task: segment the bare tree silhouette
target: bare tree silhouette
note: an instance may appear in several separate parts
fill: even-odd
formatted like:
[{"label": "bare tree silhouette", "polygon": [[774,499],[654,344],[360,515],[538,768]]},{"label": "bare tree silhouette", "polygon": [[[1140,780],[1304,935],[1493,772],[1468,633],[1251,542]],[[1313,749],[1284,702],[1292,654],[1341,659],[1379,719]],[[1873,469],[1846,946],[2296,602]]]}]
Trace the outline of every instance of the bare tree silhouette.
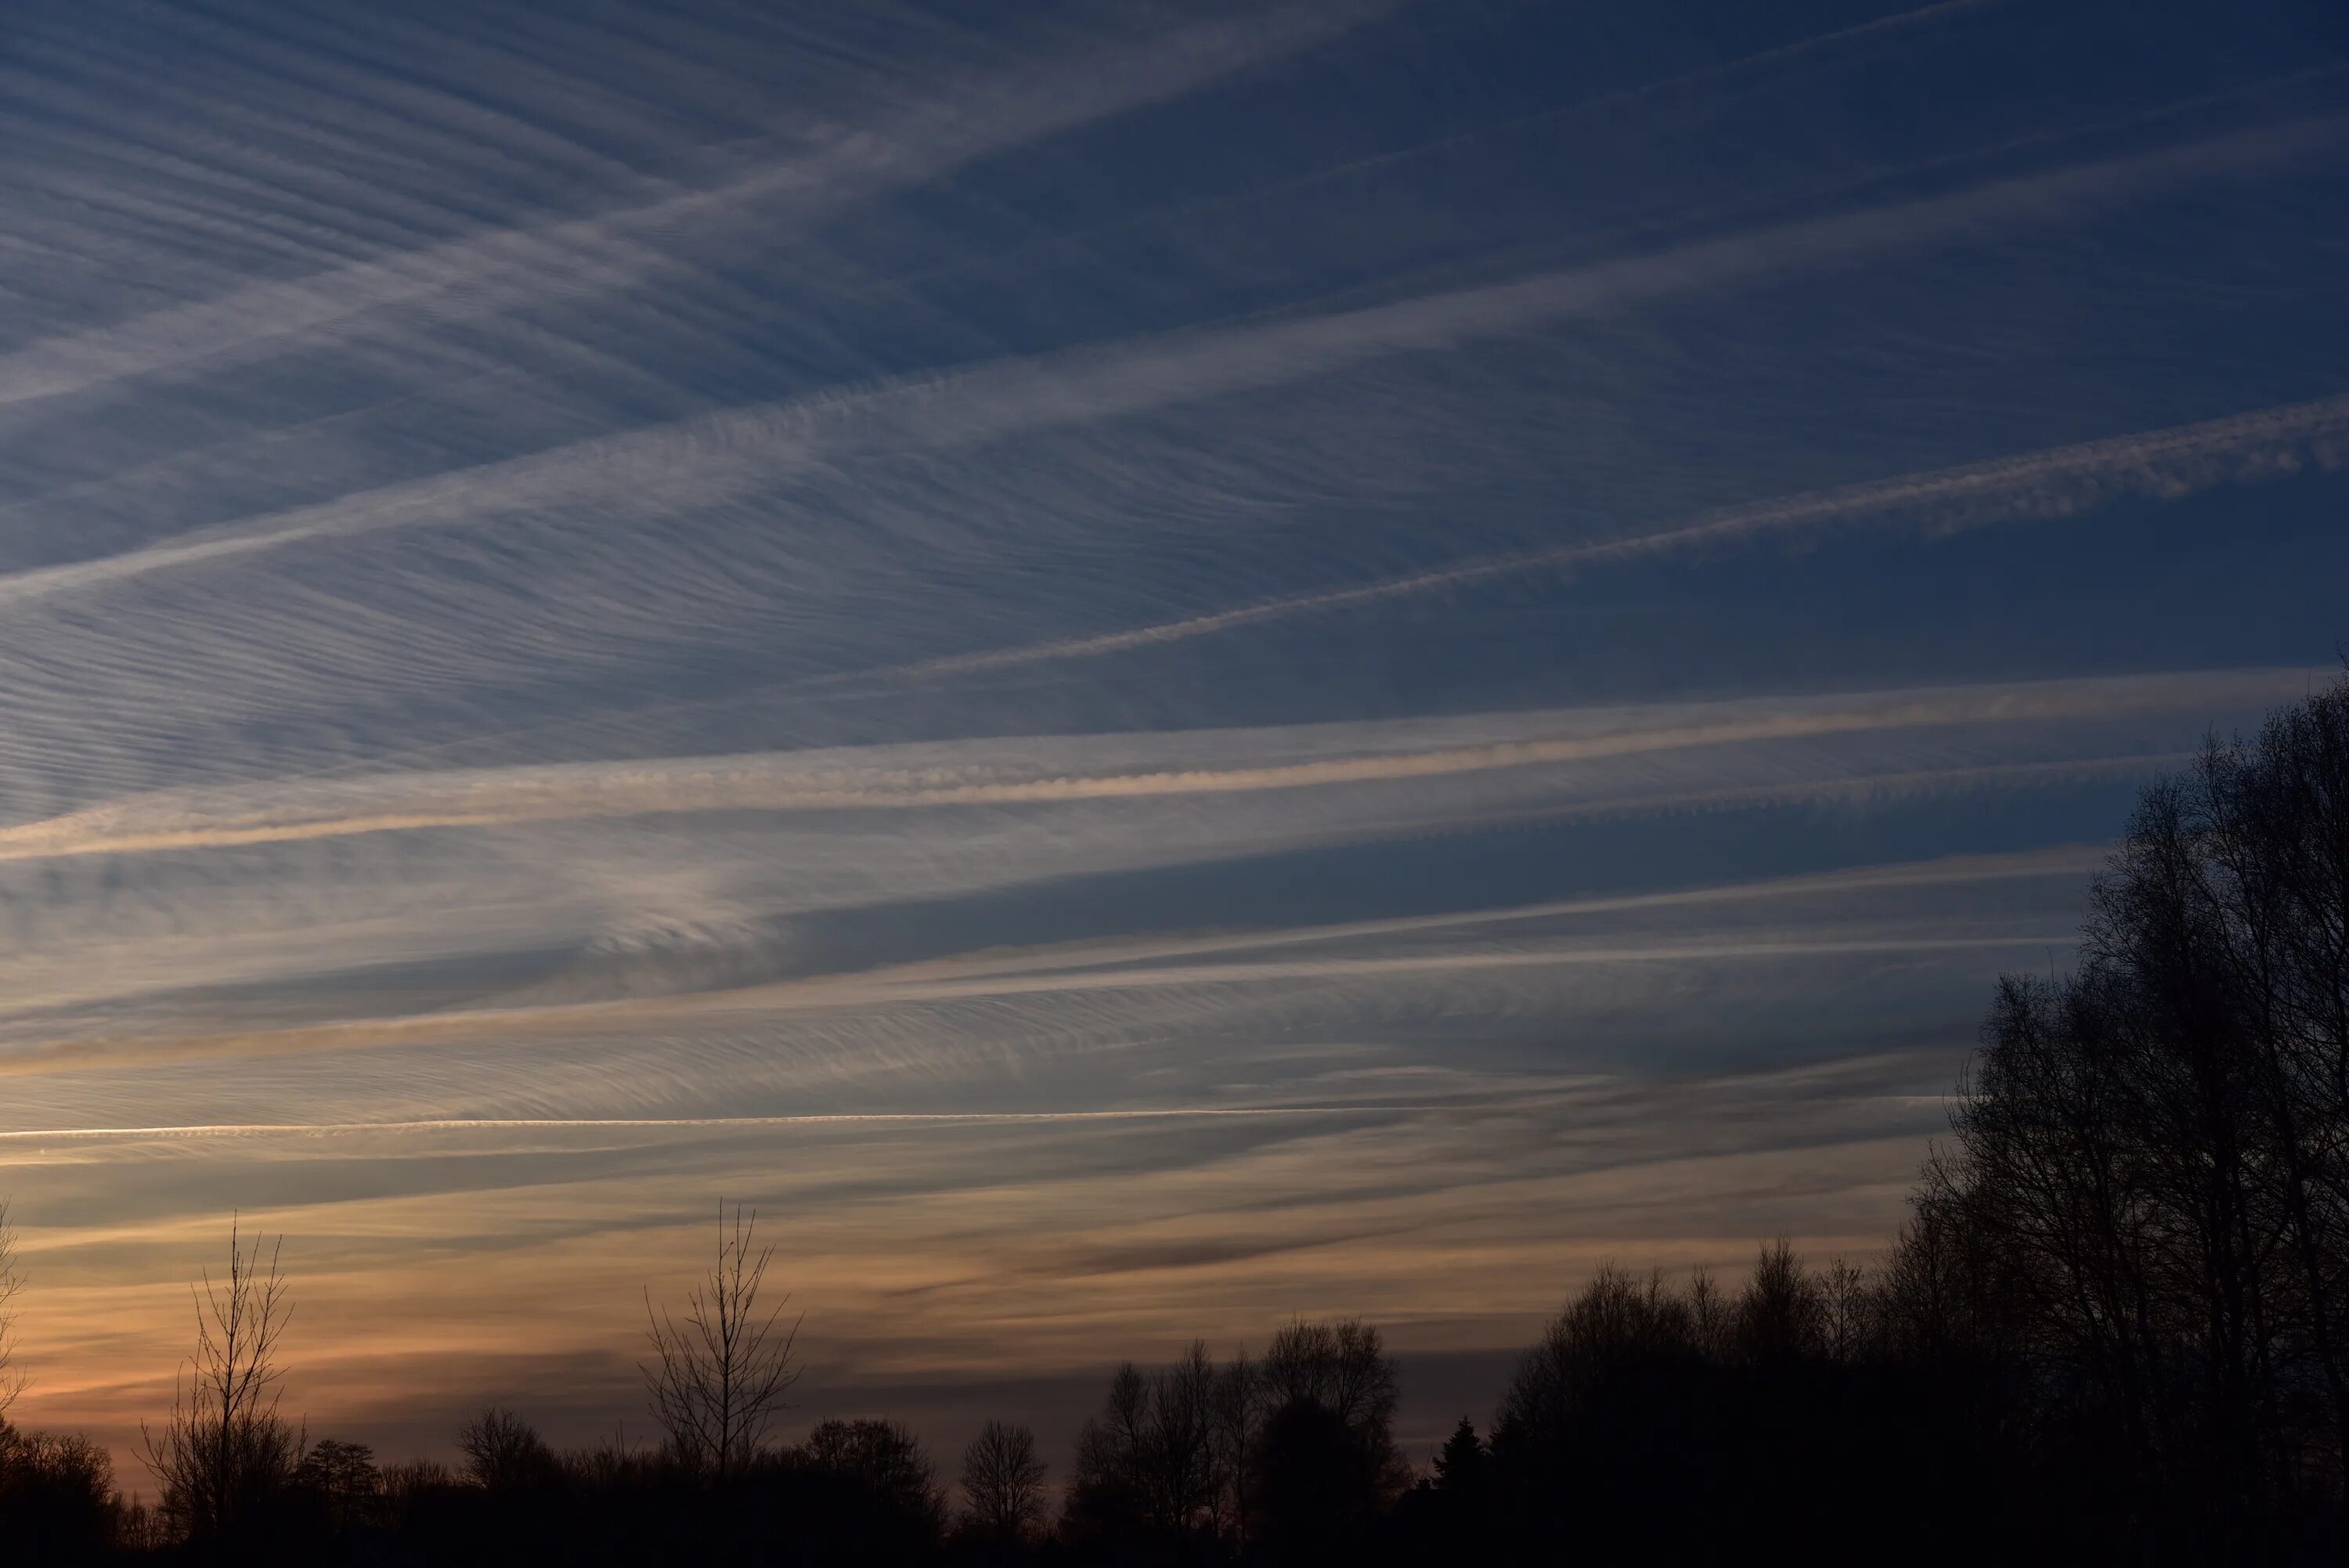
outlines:
[{"label": "bare tree silhouette", "polygon": [[1809,1276],[1786,1239],[1782,1236],[1763,1248],[1747,1284],[1737,1299],[1733,1318],[1732,1342],[1740,1356],[1759,1365],[1784,1364],[1825,1355],[1833,1335],[1833,1304],[1823,1281]]},{"label": "bare tree silhouette", "polygon": [[942,1519],[942,1504],[933,1466],[913,1429],[895,1420],[868,1418],[824,1420],[812,1429],[798,1453],[804,1461],[821,1472],[853,1482],[869,1495],[905,1516],[934,1528]]},{"label": "bare tree silhouette", "polygon": [[197,1318],[197,1345],[177,1382],[172,1413],[160,1432],[141,1427],[147,1461],[162,1490],[162,1510],[179,1533],[195,1539],[229,1534],[244,1526],[289,1481],[303,1448],[302,1436],[278,1415],[283,1371],[274,1358],[294,1306],[279,1264],[280,1237],[264,1264],[257,1237],[248,1249],[233,1220],[227,1279],[216,1282],[206,1270],[192,1289]]},{"label": "bare tree silhouette", "polygon": [[17,1236],[10,1218],[7,1202],[0,1199],[0,1426],[5,1423],[8,1412],[27,1387],[29,1379],[16,1360],[17,1351],[15,1329],[17,1315],[14,1304],[26,1284],[17,1262]]},{"label": "bare tree silhouette", "polygon": [[990,1419],[965,1450],[961,1480],[966,1497],[965,1525],[974,1535],[999,1543],[1020,1542],[1034,1533],[1044,1517],[1045,1503],[1042,1481],[1048,1469],[1038,1454],[1034,1434],[1028,1427]]},{"label": "bare tree silhouette", "polygon": [[1243,1353],[1220,1365],[1209,1355],[1205,1340],[1195,1340],[1174,1365],[1147,1374],[1129,1361],[1113,1376],[1103,1410],[1079,1433],[1068,1502],[1072,1526],[1081,1533],[1154,1536],[1165,1540],[1239,1538],[1246,1517],[1246,1465],[1259,1423],[1261,1386],[1257,1368]]},{"label": "bare tree silhouette", "polygon": [[1839,1362],[1853,1361],[1872,1342],[1877,1325],[1875,1295],[1867,1271],[1838,1256],[1816,1284],[1823,1297],[1825,1349],[1830,1358]]},{"label": "bare tree silhouette", "polygon": [[468,1474],[476,1483],[492,1491],[510,1490],[543,1483],[557,1470],[555,1455],[533,1425],[523,1417],[502,1407],[488,1406],[460,1424],[457,1447],[466,1456]]},{"label": "bare tree silhouette", "polygon": [[721,1202],[719,1215],[717,1259],[708,1278],[689,1293],[682,1320],[646,1300],[653,1359],[640,1365],[654,1415],[667,1433],[670,1450],[678,1462],[724,1481],[739,1475],[766,1447],[768,1433],[799,1373],[792,1358],[800,1318],[786,1327],[780,1321],[789,1295],[762,1314],[759,1299],[774,1248],[755,1246],[756,1214],[736,1205],[730,1222]]}]

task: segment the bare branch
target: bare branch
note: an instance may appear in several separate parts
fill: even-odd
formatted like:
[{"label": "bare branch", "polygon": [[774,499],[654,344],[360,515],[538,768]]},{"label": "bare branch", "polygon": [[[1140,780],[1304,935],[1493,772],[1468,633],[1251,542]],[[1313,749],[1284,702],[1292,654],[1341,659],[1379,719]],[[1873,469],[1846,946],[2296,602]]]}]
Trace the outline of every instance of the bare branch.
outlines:
[{"label": "bare branch", "polygon": [[11,1222],[6,1200],[0,1200],[0,1423],[5,1423],[8,1411],[29,1385],[29,1377],[16,1363],[17,1348],[15,1328],[18,1315],[14,1304],[26,1284],[17,1262],[18,1236]]},{"label": "bare branch", "polygon": [[667,1433],[669,1448],[679,1461],[722,1480],[738,1475],[766,1449],[772,1422],[787,1407],[784,1396],[800,1375],[792,1357],[801,1318],[782,1324],[788,1295],[762,1313],[759,1301],[774,1248],[755,1243],[756,1214],[735,1206],[730,1221],[721,1202],[719,1213],[717,1254],[709,1275],[688,1294],[682,1315],[655,1307],[647,1291],[647,1334],[653,1358],[640,1365],[653,1414]]},{"label": "bare branch", "polygon": [[227,1278],[216,1281],[207,1268],[191,1288],[197,1322],[197,1345],[175,1382],[174,1409],[160,1433],[141,1428],[148,1465],[161,1487],[163,1513],[178,1533],[192,1540],[234,1534],[291,1477],[304,1448],[302,1435],[278,1415],[283,1369],[274,1358],[293,1310],[288,1284],[279,1269],[282,1237],[274,1243],[264,1264],[257,1236],[248,1247],[233,1219]]}]

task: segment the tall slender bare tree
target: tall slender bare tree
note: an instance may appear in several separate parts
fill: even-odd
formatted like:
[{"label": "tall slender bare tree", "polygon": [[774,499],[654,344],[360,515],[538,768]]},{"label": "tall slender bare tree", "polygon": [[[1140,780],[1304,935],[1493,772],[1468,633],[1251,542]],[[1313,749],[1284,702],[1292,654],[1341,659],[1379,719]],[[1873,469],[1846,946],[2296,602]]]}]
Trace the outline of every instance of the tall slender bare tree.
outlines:
[{"label": "tall slender bare tree", "polygon": [[179,1533],[192,1539],[216,1538],[239,1532],[289,1481],[302,1452],[303,1436],[278,1415],[283,1371],[275,1357],[294,1308],[288,1285],[279,1268],[280,1237],[264,1262],[257,1236],[248,1247],[233,1220],[226,1280],[215,1280],[206,1269],[192,1289],[197,1322],[197,1345],[176,1384],[172,1413],[160,1433],[141,1427],[148,1462],[161,1489],[163,1511]]},{"label": "tall slender bare tree", "polygon": [[27,1387],[29,1377],[16,1363],[16,1311],[14,1304],[25,1283],[17,1263],[17,1235],[10,1219],[6,1200],[0,1200],[0,1425],[5,1425],[8,1411]]},{"label": "tall slender bare tree", "polygon": [[755,1244],[756,1214],[735,1205],[730,1221],[721,1202],[719,1212],[717,1259],[708,1277],[690,1292],[681,1317],[646,1298],[652,1359],[640,1365],[653,1413],[667,1433],[670,1450],[678,1460],[722,1481],[739,1475],[765,1448],[773,1419],[786,1408],[785,1395],[800,1375],[792,1356],[801,1318],[785,1326],[781,1321],[789,1295],[762,1312],[760,1297],[774,1249]]}]

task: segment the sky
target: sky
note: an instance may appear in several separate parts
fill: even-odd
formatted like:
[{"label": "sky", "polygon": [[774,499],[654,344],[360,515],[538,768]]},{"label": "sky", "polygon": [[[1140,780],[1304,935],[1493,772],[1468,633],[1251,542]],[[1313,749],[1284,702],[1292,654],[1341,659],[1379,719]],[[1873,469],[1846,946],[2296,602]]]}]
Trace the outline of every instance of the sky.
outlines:
[{"label": "sky", "polygon": [[347,0],[23,0],[0,14],[0,1181],[23,1236],[24,1423],[88,1429],[128,1454],[193,1339],[188,1282],[225,1259],[230,1221],[282,1242],[295,1297],[285,1409],[390,1456],[444,1451],[461,1413],[496,1398],[567,1440],[650,1433],[637,1377],[645,1310],[705,1266],[720,1201],[755,1206],[806,1357],[786,1436],[825,1416],[903,1416],[947,1456],[988,1415],[1031,1419],[1055,1459],[1118,1359],[1254,1346],[1294,1315],[1363,1314],[1403,1355],[1407,1449],[1493,1407],[1511,1354],[1597,1264],[1736,1271],[1765,1237],[1865,1261],[1891,1236],[1998,974],[2067,963],[2088,882],[2145,782],[2332,676],[2349,623],[2349,15],[2330,0],[1534,3],[358,5]]}]

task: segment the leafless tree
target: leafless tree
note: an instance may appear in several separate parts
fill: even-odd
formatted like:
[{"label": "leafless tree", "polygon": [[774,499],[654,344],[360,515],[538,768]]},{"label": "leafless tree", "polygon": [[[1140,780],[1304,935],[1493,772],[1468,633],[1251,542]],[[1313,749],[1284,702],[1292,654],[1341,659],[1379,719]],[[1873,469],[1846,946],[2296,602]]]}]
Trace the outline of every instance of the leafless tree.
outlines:
[{"label": "leafless tree", "polygon": [[1285,1407],[1310,1403],[1330,1413],[1359,1449],[1378,1496],[1383,1501],[1409,1484],[1409,1473],[1392,1442],[1392,1425],[1399,1397],[1400,1367],[1385,1348],[1380,1330],[1357,1317],[1327,1322],[1296,1321],[1275,1332],[1257,1373],[1266,1416]]},{"label": "leafless tree", "polygon": [[1249,1460],[1257,1442],[1265,1408],[1265,1385],[1259,1367],[1241,1352],[1216,1369],[1211,1396],[1211,1462],[1217,1484],[1212,1511],[1212,1530],[1237,1548],[1245,1549],[1247,1543]]},{"label": "leafless tree", "polygon": [[930,1540],[945,1522],[944,1501],[932,1463],[913,1430],[899,1421],[875,1418],[826,1419],[812,1429],[796,1457],[810,1468],[852,1486],[901,1525],[912,1527],[920,1539]]},{"label": "leafless tree", "polygon": [[1232,1458],[1219,1415],[1225,1405],[1226,1374],[1210,1357],[1204,1341],[1195,1341],[1173,1367],[1148,1374],[1128,1362],[1114,1376],[1102,1413],[1088,1422],[1080,1436],[1073,1476],[1072,1508],[1129,1516],[1133,1524],[1155,1536],[1179,1537],[1214,1531],[1227,1514],[1236,1484],[1225,1468]]},{"label": "leafless tree", "polygon": [[14,1304],[26,1284],[17,1264],[17,1235],[10,1219],[6,1202],[0,1199],[0,1425],[5,1425],[8,1412],[28,1385],[29,1378],[16,1362],[16,1313]]},{"label": "leafless tree", "polygon": [[1375,1425],[1383,1429],[1391,1419],[1398,1398],[1398,1367],[1385,1351],[1379,1329],[1354,1317],[1332,1322],[1296,1321],[1277,1330],[1258,1369],[1268,1400],[1276,1404],[1309,1399],[1323,1406],[1350,1428]]},{"label": "leafless tree", "polygon": [[800,1375],[792,1357],[800,1319],[781,1323],[788,1295],[762,1313],[760,1296],[774,1248],[755,1246],[756,1215],[735,1206],[730,1221],[719,1204],[717,1259],[708,1278],[690,1292],[682,1319],[646,1300],[653,1359],[640,1365],[654,1415],[667,1433],[670,1450],[680,1462],[723,1481],[737,1476],[765,1449],[770,1428],[786,1406],[784,1397]]},{"label": "leafless tree", "polygon": [[1768,1364],[1799,1360],[1824,1353],[1828,1327],[1828,1305],[1818,1282],[1809,1275],[1784,1237],[1763,1248],[1753,1273],[1736,1302],[1733,1338],[1737,1353],[1751,1363]]},{"label": "leafless tree", "polygon": [[1660,1273],[1642,1280],[1611,1264],[1605,1264],[1546,1327],[1542,1339],[1521,1358],[1499,1412],[1497,1427],[1540,1437],[1573,1430],[1594,1389],[1606,1386],[1628,1364],[1676,1357],[1697,1358],[1707,1348],[1699,1343],[1696,1315],[1687,1300],[1667,1288]]},{"label": "leafless tree", "polygon": [[1875,1334],[1876,1294],[1865,1270],[1838,1256],[1817,1283],[1825,1308],[1825,1350],[1831,1359],[1847,1364],[1857,1361],[1872,1345]]},{"label": "leafless tree", "polygon": [[540,1484],[552,1478],[558,1469],[556,1457],[533,1426],[523,1417],[502,1407],[490,1406],[460,1423],[457,1447],[466,1456],[468,1475],[477,1484],[493,1491],[510,1491]]},{"label": "leafless tree", "polygon": [[457,1484],[456,1478],[445,1464],[433,1460],[417,1460],[387,1464],[380,1470],[379,1487],[384,1497],[395,1504],[404,1504],[423,1494],[453,1487]]},{"label": "leafless tree", "polygon": [[274,1358],[293,1310],[288,1284],[278,1267],[282,1237],[264,1264],[257,1237],[248,1248],[233,1222],[226,1280],[214,1281],[207,1269],[192,1290],[197,1321],[197,1345],[176,1384],[172,1413],[160,1433],[141,1426],[148,1463],[162,1489],[162,1509],[179,1534],[207,1539],[233,1532],[289,1480],[302,1451],[303,1437],[278,1415],[283,1371]]},{"label": "leafless tree", "polygon": [[1950,1281],[1991,1281],[2044,1385],[2065,1390],[2075,1418],[2102,1424],[2149,1521],[2175,1520],[2195,1508],[2219,1530],[2314,1496],[2349,1509],[2349,679],[2274,714],[2255,738],[2209,742],[2193,770],[2147,788],[2093,897],[2076,975],[2007,977],[1984,1024],[1982,1050],[1952,1114],[1957,1144],[1929,1175],[1931,1192],[1892,1278],[1905,1334],[1957,1244],[2004,1260],[1996,1276],[1965,1268]]},{"label": "leafless tree", "polygon": [[990,1419],[965,1450],[961,1480],[965,1496],[965,1522],[972,1533],[988,1541],[1010,1543],[1029,1540],[1043,1520],[1045,1502],[1042,1484],[1047,1467],[1039,1456],[1033,1432],[1026,1427]]},{"label": "leafless tree", "polygon": [[1708,1267],[1701,1264],[1692,1269],[1685,1296],[1690,1316],[1692,1340],[1698,1349],[1707,1354],[1719,1354],[1726,1347],[1731,1331],[1730,1304]]}]

